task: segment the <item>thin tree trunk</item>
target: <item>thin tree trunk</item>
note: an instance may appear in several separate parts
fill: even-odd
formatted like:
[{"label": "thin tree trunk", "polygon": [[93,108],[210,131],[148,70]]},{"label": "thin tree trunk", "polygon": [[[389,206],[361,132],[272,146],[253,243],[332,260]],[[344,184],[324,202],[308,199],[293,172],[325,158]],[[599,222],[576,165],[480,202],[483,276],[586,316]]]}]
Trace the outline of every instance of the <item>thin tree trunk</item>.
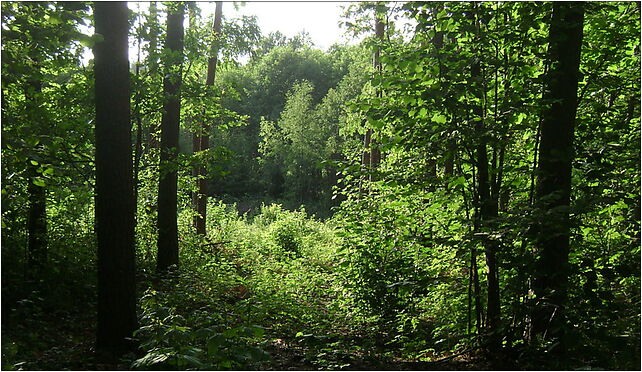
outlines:
[{"label": "thin tree trunk", "polygon": [[[479,275],[477,263],[477,252],[475,246],[471,246],[471,264],[473,268],[473,283],[475,303],[477,333],[480,335],[484,326],[483,312],[481,304],[481,289],[479,279]],[[478,188],[473,180],[471,192],[472,198],[471,202],[473,210],[473,233],[479,232],[481,223],[479,209],[479,197]],[[472,170],[472,179],[477,181],[477,175],[474,152],[470,151],[469,157]],[[470,220],[470,216],[466,217]]]},{"label": "thin tree trunk", "polygon": [[[135,99],[135,109],[134,109],[136,120],[136,138],[134,158],[134,219],[137,220],[138,193],[139,191],[139,173],[142,154],[142,116],[140,110],[141,92],[139,87],[137,88]],[[137,81],[140,76],[141,39],[139,35],[137,42],[137,60],[135,70]]]},{"label": "thin tree trunk", "polygon": [[537,301],[533,317],[532,334],[559,341],[558,351],[564,352],[564,327],[563,316],[567,295],[570,222],[569,218],[572,163],[574,153],[573,142],[577,101],[580,56],[583,34],[584,3],[576,2],[554,2],[549,38],[550,71],[548,75],[544,97],[544,103],[548,106],[542,119],[535,206],[539,216],[539,224],[535,226],[536,238],[535,242],[537,258],[533,286]]},{"label": "thin tree trunk", "polygon": [[95,2],[94,9],[96,33],[103,36],[103,40],[96,43],[94,51],[95,61],[96,149],[96,182],[95,211],[98,248],[98,310],[96,344],[96,349],[119,355],[132,349],[131,335],[137,327],[135,281],[134,219],[130,107],[130,87],[128,53],[128,8],[125,2]]},{"label": "thin tree trunk", "polygon": [[[475,305],[476,325],[477,333],[479,333],[482,327],[482,321],[480,293],[480,287],[476,261],[476,254],[475,247],[472,245],[470,252],[470,257],[469,290],[469,301],[468,305],[469,309],[469,327],[468,325],[469,334],[472,327],[470,318],[471,306],[471,288],[472,286]],[[461,190],[464,203],[466,217],[467,221],[471,219],[471,215],[469,211],[469,205],[465,190],[463,187]],[[475,216],[473,231],[477,231],[479,229],[478,225],[477,216]],[[457,170],[459,174],[463,174],[461,167],[460,161],[456,161]],[[473,179],[475,179],[474,170],[473,166]],[[476,193],[473,189],[473,195]]]},{"label": "thin tree trunk", "polygon": [[[207,185],[208,181],[206,167],[203,163],[195,166],[195,172],[197,177],[198,191],[194,196],[194,204],[196,208],[197,215],[195,217],[194,222],[197,233],[204,236],[206,235],[206,221],[207,199],[208,194]],[[214,85],[218,56],[219,45],[218,37],[220,37],[222,17],[222,2],[218,1],[216,4],[213,30],[214,36],[214,40],[211,48],[210,57],[208,61],[208,69],[206,82],[206,86],[210,87]],[[203,151],[209,149],[209,139],[210,127],[206,121],[201,124],[201,133],[194,136],[194,141],[195,151]]]},{"label": "thin tree trunk", "polygon": [[[369,171],[371,171],[378,166],[381,160],[381,154],[373,138],[373,131],[370,127],[366,132],[364,139],[364,150],[362,158],[362,165]],[[380,42],[382,42],[385,34],[385,25],[383,21],[383,16],[378,8],[375,11],[375,35]],[[380,47],[376,47],[373,56],[373,65],[376,74],[381,74],[382,70],[382,66],[380,60]],[[376,93],[377,97],[381,97],[382,92],[378,89]]]},{"label": "thin tree trunk", "polygon": [[40,186],[36,184],[36,179],[38,175],[36,166],[28,164],[28,195],[29,205],[27,226],[28,225],[27,270],[29,278],[37,278],[46,264],[47,260],[47,230],[46,207],[46,190],[45,186]]},{"label": "thin tree trunk", "polygon": [[[454,167],[454,160],[456,149],[456,142],[452,139],[448,139],[446,145],[444,157],[444,174],[445,182],[444,186],[448,191],[448,186],[450,179],[453,175]],[[446,73],[444,64],[442,60],[441,53],[444,43],[444,32],[440,30],[439,32],[435,26],[435,35],[432,42],[437,53],[437,59],[439,67],[439,79],[442,89],[446,90],[446,86],[449,82],[444,80]],[[435,10],[436,15],[443,7],[440,3]],[[451,121],[450,126],[454,128],[455,123]],[[436,176],[436,169],[435,174]]]},{"label": "thin tree trunk", "polygon": [[371,164],[371,156],[370,147],[371,143],[372,131],[371,129],[368,129],[364,137],[364,149],[365,149],[362,156],[362,165],[367,169],[369,169]]},{"label": "thin tree trunk", "polygon": [[449,180],[453,177],[454,173],[454,160],[456,149],[456,145],[454,140],[448,140],[447,145],[446,153],[444,157],[444,176],[446,180],[445,185],[446,189],[448,189]]},{"label": "thin tree trunk", "polygon": [[471,250],[471,256],[469,268],[468,286],[467,299],[467,334],[470,335],[472,328],[472,296],[473,274],[473,269],[472,254]]},{"label": "thin tree trunk", "polygon": [[483,309],[481,302],[481,288],[479,278],[479,274],[477,262],[477,256],[475,247],[471,247],[471,264],[473,272],[473,283],[475,303],[476,319],[476,326],[478,334],[480,334],[484,326]]},{"label": "thin tree trunk", "polygon": [[[27,164],[28,198],[28,206],[29,204],[27,223],[28,238],[27,253],[27,275],[29,279],[34,279],[40,276],[47,260],[47,230],[46,207],[46,186],[37,185],[38,174],[36,165],[29,163]],[[31,80],[25,94],[27,100],[34,108],[33,112],[37,112],[38,103],[42,88],[41,80]],[[35,121],[41,121],[43,117],[37,116],[32,119]],[[38,145],[34,150],[42,149],[42,145]]]},{"label": "thin tree trunk", "polygon": [[[475,129],[478,139],[478,143],[476,147],[476,153],[479,213],[479,219],[480,227],[489,227],[497,216],[497,207],[492,198],[490,192],[489,163],[487,149],[487,138],[485,126],[484,107],[481,105],[476,105],[473,112],[475,119]],[[487,237],[483,237],[483,242],[488,270],[487,275],[487,324],[489,332],[493,333],[498,330],[500,319],[500,303],[498,273],[498,268],[496,256],[497,244]],[[485,94],[482,82],[483,77],[481,73],[481,68],[479,60],[475,60],[471,68],[471,75],[473,82],[478,82],[475,89],[475,93],[480,99],[482,103],[485,101]],[[480,33],[478,20],[474,21],[479,35]],[[492,346],[496,346],[496,342],[492,342]]]},{"label": "thin tree trunk", "polygon": [[[379,42],[383,42],[384,38],[385,29],[385,25],[384,21],[385,13],[382,14],[378,9],[375,13],[375,35]],[[380,163],[381,159],[381,152],[371,134],[370,153],[370,165],[373,169],[378,167]],[[380,56],[381,52],[380,47],[377,47],[374,54],[373,61],[374,69],[377,74],[381,75],[382,71],[382,65],[380,60]],[[377,97],[381,97],[382,93],[381,89],[377,89]]]},{"label": "thin tree trunk", "polygon": [[[150,76],[155,75],[158,71],[159,64],[158,41],[160,33],[160,27],[158,19],[158,10],[156,1],[151,1],[149,7],[149,38],[148,57],[149,72]],[[159,148],[160,144],[157,137],[158,136],[159,128],[158,124],[154,119],[149,124],[149,136],[148,143],[151,148]]]},{"label": "thin tree trunk", "polygon": [[166,47],[173,52],[172,58],[165,63],[164,94],[165,98],[161,129],[160,179],[158,197],[158,242],[157,271],[161,273],[166,272],[173,266],[177,267],[179,263],[177,220],[177,180],[176,161],[178,150],[178,145],[180,114],[180,94],[182,78],[183,41],[184,35],[183,23],[184,17],[184,2],[173,3],[167,17],[167,32]]}]

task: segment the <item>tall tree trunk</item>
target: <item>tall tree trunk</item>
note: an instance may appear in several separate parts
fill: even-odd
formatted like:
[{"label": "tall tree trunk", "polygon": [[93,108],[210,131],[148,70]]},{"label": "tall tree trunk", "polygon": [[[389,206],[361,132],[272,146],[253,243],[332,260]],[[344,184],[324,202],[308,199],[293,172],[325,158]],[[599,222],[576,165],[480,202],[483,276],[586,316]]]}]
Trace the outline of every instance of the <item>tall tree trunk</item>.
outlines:
[{"label": "tall tree trunk", "polygon": [[364,137],[364,151],[362,155],[362,165],[368,170],[371,164],[371,153],[370,148],[371,144],[372,130],[368,128]]},{"label": "tall tree trunk", "polygon": [[[28,209],[27,228],[28,234],[27,257],[27,272],[29,279],[38,278],[47,262],[47,230],[46,207],[46,189],[44,185],[43,186],[36,184],[38,175],[37,166],[30,163],[27,164],[28,196]],[[38,113],[39,97],[41,93],[41,80],[33,80],[29,82],[25,95],[28,101],[34,108],[31,112]],[[33,118],[34,121],[43,121],[42,117],[36,114]],[[42,145],[38,145],[34,150],[35,151],[42,149]]]},{"label": "tall tree trunk", "polygon": [[[432,40],[432,43],[435,49],[439,70],[439,81],[443,91],[448,91],[448,83],[446,75],[447,71],[442,59],[443,58],[441,54],[444,46],[444,31],[441,31],[434,25],[434,36]],[[450,179],[454,173],[454,157],[455,159],[457,149],[455,140],[453,138],[449,138],[446,142],[446,148],[443,156],[444,166],[444,187],[448,190],[448,186]],[[435,17],[443,8],[443,3],[436,3],[433,13]],[[455,127],[456,125],[454,121],[450,123],[450,127]],[[435,170],[435,176],[436,174],[436,168]]]},{"label": "tall tree trunk", "polygon": [[180,116],[180,94],[182,78],[183,46],[184,30],[183,26],[184,14],[184,2],[171,3],[167,19],[167,30],[166,49],[172,52],[166,62],[164,78],[164,107],[161,124],[161,135],[160,176],[158,198],[158,242],[157,271],[161,273],[166,272],[172,266],[178,266],[177,196],[177,174],[175,162],[177,158]]},{"label": "tall tree trunk", "polygon": [[[149,72],[152,76],[156,74],[158,70],[159,64],[158,41],[160,33],[160,27],[158,19],[158,10],[156,1],[151,1],[149,7],[149,16],[148,20],[149,26],[148,30],[149,34],[148,60]],[[157,121],[152,120],[149,125],[149,134],[148,143],[151,148],[159,148],[158,133],[159,130]]]},{"label": "tall tree trunk", "polygon": [[574,154],[573,142],[577,101],[580,56],[583,33],[584,4],[577,2],[555,2],[553,8],[549,38],[549,49],[550,67],[544,95],[544,102],[547,106],[542,120],[535,204],[539,222],[535,227],[536,238],[535,242],[537,258],[533,286],[537,301],[536,308],[532,318],[533,322],[531,334],[559,341],[561,346],[558,350],[563,350],[564,329],[563,314],[567,293],[570,220],[569,220],[572,162]]},{"label": "tall tree trunk", "polygon": [[[195,171],[197,177],[198,191],[194,196],[194,204],[196,208],[197,215],[195,216],[194,223],[197,233],[204,236],[206,235],[206,217],[207,197],[208,193],[207,186],[207,177],[206,166],[203,164],[196,164]],[[213,86],[215,78],[218,59],[219,42],[218,39],[221,31],[222,13],[222,2],[218,1],[216,4],[214,24],[213,28],[214,40],[211,46],[210,57],[208,63],[208,69],[206,83],[207,88]],[[195,134],[194,141],[194,151],[203,151],[209,149],[209,139],[210,127],[206,121],[201,124],[201,133]]]},{"label": "tall tree trunk", "polygon": [[[385,27],[384,19],[386,14],[378,9],[375,11],[375,35],[379,42],[382,43],[384,39]],[[371,131],[370,142],[370,165],[373,169],[378,167],[381,160],[381,152],[375,141],[372,137],[372,133]],[[381,75],[382,71],[382,65],[380,60],[381,48],[380,46],[374,51],[373,62],[375,73]],[[376,93],[377,97],[382,97],[382,91],[378,88]]]},{"label": "tall tree trunk", "polygon": [[28,167],[28,198],[29,202],[28,219],[27,223],[28,227],[28,235],[27,260],[29,278],[37,278],[46,264],[47,258],[47,231],[46,208],[46,188],[36,184],[36,179],[38,175],[36,166],[30,164]]},{"label": "tall tree trunk", "polygon": [[[362,157],[362,165],[370,170],[377,168],[381,160],[381,155],[380,151],[376,146],[373,136],[373,132],[370,127],[366,132],[364,139],[364,151]],[[385,15],[378,7],[375,11],[375,35],[379,42],[383,42],[385,31],[384,19]],[[380,47],[377,46],[373,54],[373,66],[376,74],[381,74],[382,70],[382,66],[380,60]],[[380,98],[382,93],[379,88],[375,94]]]},{"label": "tall tree trunk", "polygon": [[[141,87],[138,87],[135,94],[134,112],[136,121],[136,137],[134,157],[134,176],[133,180],[134,194],[134,217],[136,222],[138,219],[137,208],[138,204],[139,182],[139,173],[143,147],[142,146],[142,114],[140,109],[141,97]],[[135,69],[135,74],[138,82],[140,77],[141,51],[141,38],[140,35],[137,39],[137,59]]]},{"label": "tall tree trunk", "polygon": [[137,326],[135,286],[134,213],[131,141],[129,64],[128,59],[128,9],[125,2],[95,2],[94,13],[96,33],[103,36],[103,40],[96,43],[94,51],[95,60],[96,150],[96,169],[95,212],[98,249],[98,309],[96,349],[117,354],[130,350],[132,346],[129,340]]},{"label": "tall tree trunk", "polygon": [[[471,76],[475,86],[475,93],[480,100],[481,104],[474,107],[475,129],[477,136],[476,154],[477,180],[477,197],[479,205],[478,211],[479,228],[491,227],[498,214],[497,206],[490,193],[489,163],[487,149],[488,137],[486,133],[484,109],[485,93],[482,82],[481,65],[477,58],[471,67]],[[485,236],[483,242],[488,270],[487,275],[487,327],[489,332],[493,333],[497,331],[500,319],[500,303],[498,269],[496,256],[497,244]],[[475,25],[478,35],[480,35],[479,22],[477,18]],[[495,347],[497,342],[491,342]]]}]

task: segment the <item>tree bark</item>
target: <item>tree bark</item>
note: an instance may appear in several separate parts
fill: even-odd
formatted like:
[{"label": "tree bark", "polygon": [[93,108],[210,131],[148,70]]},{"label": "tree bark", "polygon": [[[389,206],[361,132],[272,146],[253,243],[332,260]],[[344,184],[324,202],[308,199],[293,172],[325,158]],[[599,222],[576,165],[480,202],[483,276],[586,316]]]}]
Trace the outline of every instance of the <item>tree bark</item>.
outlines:
[{"label": "tree bark", "polygon": [[28,221],[28,231],[27,264],[30,279],[36,278],[42,271],[47,261],[47,231],[46,208],[46,188],[35,184],[37,173],[36,166],[28,165],[28,195],[29,200]]},{"label": "tree bark", "polygon": [[[443,90],[448,90],[448,85],[447,77],[446,75],[447,71],[443,62],[442,57],[444,42],[444,31],[439,31],[435,24],[434,29],[434,36],[432,40],[432,43],[435,49],[439,71],[439,82]],[[457,149],[455,140],[453,138],[449,138],[446,142],[446,146],[443,157],[444,165],[444,180],[445,178],[444,186],[447,191],[449,188],[449,183],[454,174],[454,157],[455,159]],[[443,8],[443,3],[437,3],[433,11],[435,17]],[[450,126],[455,128],[455,123],[451,121]],[[435,176],[436,174],[436,168],[435,170]]]},{"label": "tree bark", "polygon": [[[372,133],[371,131],[370,142],[370,165],[373,169],[378,167],[381,160],[381,152],[375,141],[372,137]],[[383,14],[377,10],[375,14],[375,35],[379,42],[382,43],[384,39],[385,25],[383,18],[385,17],[385,13]],[[382,71],[382,65],[380,59],[381,48],[380,46],[376,48],[373,58],[373,62],[375,73],[381,75]],[[377,97],[381,97],[383,92],[379,88],[376,93]]]},{"label": "tree bark", "polygon": [[[47,260],[47,230],[46,207],[46,187],[37,185],[35,183],[38,176],[37,166],[30,163],[27,164],[28,200],[29,205],[27,223],[28,238],[27,253],[27,275],[29,279],[34,279],[40,276]],[[40,80],[33,80],[28,83],[25,95],[27,100],[34,108],[31,112],[38,112],[38,103],[42,85]],[[42,116],[36,115],[32,119],[35,121],[43,121]],[[38,145],[34,150],[42,149],[42,145]]]},{"label": "tree bark", "polygon": [[[206,214],[208,189],[207,188],[207,173],[205,164],[196,164],[194,171],[196,178],[197,176],[198,191],[194,196],[194,203],[197,214],[194,219],[194,223],[197,233],[203,236],[206,236]],[[208,61],[208,69],[206,81],[206,87],[213,87],[215,78],[218,59],[218,38],[221,32],[222,12],[222,2],[218,1],[216,4],[213,30],[214,36],[214,40],[211,48],[210,57]],[[206,121],[201,124],[201,133],[195,134],[194,141],[194,152],[208,150],[209,148],[209,139],[210,127]]]},{"label": "tree bark", "polygon": [[166,49],[172,52],[166,61],[164,79],[164,107],[161,123],[161,135],[160,176],[158,198],[158,241],[157,272],[162,273],[167,272],[172,266],[177,267],[179,262],[178,251],[177,206],[177,179],[176,162],[178,150],[179,125],[180,121],[180,94],[182,79],[183,44],[184,32],[183,23],[184,17],[184,2],[173,3],[167,17],[167,28]]},{"label": "tree bark", "polygon": [[[475,129],[478,138],[476,148],[477,184],[477,199],[479,204],[478,213],[479,228],[491,227],[498,214],[497,205],[491,197],[490,189],[489,164],[487,149],[488,136],[486,135],[484,108],[481,104],[474,106],[473,111],[475,122]],[[500,319],[500,302],[498,268],[496,256],[497,244],[487,237],[483,237],[483,242],[488,270],[487,275],[487,327],[489,332],[493,333],[498,330]],[[471,76],[475,86],[475,93],[482,103],[485,101],[485,93],[483,88],[480,62],[477,58],[471,67]],[[475,27],[480,35],[479,22],[476,18]],[[495,342],[491,342],[492,346],[497,346]]]},{"label": "tree bark", "polygon": [[[381,155],[380,150],[376,147],[376,143],[373,138],[373,130],[368,127],[364,139],[364,151],[362,157],[362,164],[366,169],[371,170],[377,167],[381,160]],[[385,25],[383,21],[383,16],[379,9],[375,9],[375,35],[379,42],[383,41],[385,30]],[[380,47],[376,47],[373,56],[373,66],[376,74],[380,75],[382,71],[382,66],[380,60]],[[377,97],[381,97],[382,92],[378,89],[376,93]]]},{"label": "tree bark", "polygon": [[130,86],[128,52],[128,8],[125,2],[95,2],[94,9],[96,33],[102,35],[103,40],[96,43],[94,51],[95,59],[96,151],[96,169],[95,212],[98,249],[98,308],[96,346],[98,350],[119,354],[130,350],[133,346],[128,339],[137,327],[135,285],[134,218],[130,108]]},{"label": "tree bark", "polygon": [[559,341],[559,350],[563,350],[563,315],[567,294],[570,222],[569,217],[571,185],[572,159],[574,155],[573,142],[577,101],[580,56],[583,34],[584,4],[577,2],[554,2],[549,37],[549,49],[550,67],[543,99],[546,106],[541,125],[535,206],[539,218],[534,230],[536,235],[535,242],[537,256],[533,286],[537,301],[534,313],[531,334]]},{"label": "tree bark", "polygon": [[[143,150],[142,143],[142,139],[143,135],[142,131],[143,127],[142,122],[142,114],[140,109],[141,97],[141,89],[140,87],[136,90],[134,111],[136,122],[136,138],[134,156],[134,176],[133,180],[134,194],[134,217],[135,221],[138,221],[138,213],[137,208],[138,204],[139,184],[139,180],[140,164]],[[141,37],[139,36],[137,40],[137,59],[135,67],[135,74],[138,81],[140,76],[141,52]]]},{"label": "tree bark", "polygon": [[[150,75],[155,75],[157,73],[159,64],[158,41],[160,32],[158,18],[158,10],[156,1],[151,1],[149,8],[149,16],[148,20],[149,28],[149,39],[148,56],[147,56]],[[158,133],[159,129],[157,120],[152,120],[149,125],[149,134],[148,143],[151,148],[159,148]]]}]

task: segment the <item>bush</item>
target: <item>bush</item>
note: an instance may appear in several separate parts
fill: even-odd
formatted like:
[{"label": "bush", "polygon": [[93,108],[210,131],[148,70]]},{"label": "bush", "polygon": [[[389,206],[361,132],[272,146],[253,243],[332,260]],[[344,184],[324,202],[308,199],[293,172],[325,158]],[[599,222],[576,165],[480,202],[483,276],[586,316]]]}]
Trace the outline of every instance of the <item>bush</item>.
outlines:
[{"label": "bush", "polygon": [[191,285],[165,292],[149,289],[142,298],[141,305],[143,312],[140,329],[135,332],[135,337],[141,340],[141,347],[145,352],[144,356],[132,362],[132,367],[139,369],[192,369],[211,370],[256,368],[259,363],[269,359],[269,355],[258,346],[265,332],[262,327],[251,325],[226,328],[221,315],[213,309],[202,309],[191,312],[186,316],[177,312],[177,307],[183,305],[184,298],[176,293],[190,290]]}]

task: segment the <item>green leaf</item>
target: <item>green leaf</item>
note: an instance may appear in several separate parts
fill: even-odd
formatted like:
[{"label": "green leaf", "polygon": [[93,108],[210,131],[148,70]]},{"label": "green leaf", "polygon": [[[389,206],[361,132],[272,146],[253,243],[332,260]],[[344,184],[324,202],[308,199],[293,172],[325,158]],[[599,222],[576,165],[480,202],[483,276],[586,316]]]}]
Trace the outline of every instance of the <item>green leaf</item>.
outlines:
[{"label": "green leaf", "polygon": [[96,43],[104,41],[104,36],[100,34],[96,33],[96,34],[89,36],[90,35],[80,34],[77,36],[78,40],[82,46],[89,48],[92,48]]},{"label": "green leaf", "polygon": [[441,124],[443,124],[447,122],[447,120],[446,116],[440,113],[437,113],[432,116],[432,121]]},{"label": "green leaf", "polygon": [[189,355],[181,355],[181,358],[186,361],[198,368],[202,368],[204,365],[199,359],[193,356]]},{"label": "green leaf", "polygon": [[224,343],[226,339],[225,338],[222,334],[216,334],[209,339],[207,345],[207,351],[209,355],[214,355],[218,353],[218,350],[220,346]]}]

